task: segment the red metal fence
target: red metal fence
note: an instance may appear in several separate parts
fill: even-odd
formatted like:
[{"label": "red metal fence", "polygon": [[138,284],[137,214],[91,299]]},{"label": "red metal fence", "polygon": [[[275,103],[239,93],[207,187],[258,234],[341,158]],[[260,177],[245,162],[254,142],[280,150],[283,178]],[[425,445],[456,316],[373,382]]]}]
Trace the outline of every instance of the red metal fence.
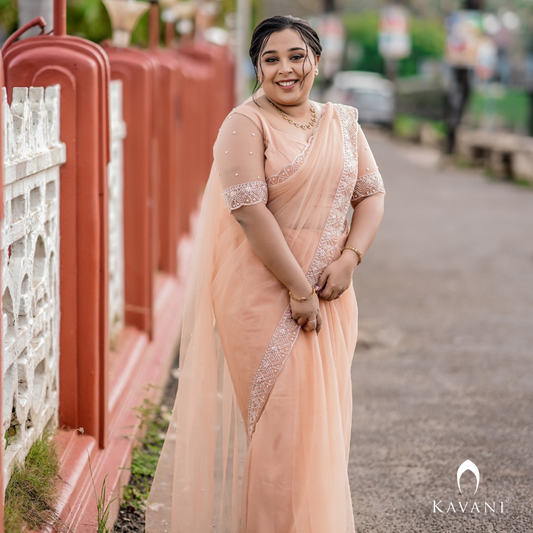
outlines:
[{"label": "red metal fence", "polygon": [[[195,211],[212,162],[212,146],[221,122],[233,105],[233,63],[226,49],[202,42],[179,49],[118,49],[106,44],[103,48],[85,40],[65,35],[64,20],[58,19],[54,35],[43,35],[12,43],[4,52],[5,82],[10,96],[13,87],[61,85],[61,139],[67,146],[67,160],[60,173],[60,291],[61,299],[59,424],[57,438],[62,455],[64,487],[60,517],[76,532],[95,532],[96,509],[88,467],[90,457],[96,485],[100,487],[106,473],[109,498],[116,497],[128,478],[131,453],[139,423],[134,410],[148,394],[157,402],[178,346],[184,279],[178,279],[178,243],[189,231],[189,216]],[[114,350],[110,350],[108,310],[108,207],[107,166],[110,157],[108,83],[118,78],[123,82],[123,112],[128,132],[124,144],[124,206],[125,324]],[[118,499],[112,508],[111,519],[118,513]],[[156,386],[147,393],[147,384]]]}]

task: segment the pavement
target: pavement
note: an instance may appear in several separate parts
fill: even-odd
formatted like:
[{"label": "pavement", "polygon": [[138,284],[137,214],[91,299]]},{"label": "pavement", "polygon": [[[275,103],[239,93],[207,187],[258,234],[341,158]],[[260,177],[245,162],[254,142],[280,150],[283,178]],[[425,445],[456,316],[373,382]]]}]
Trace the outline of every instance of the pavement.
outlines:
[{"label": "pavement", "polygon": [[[439,156],[434,150],[401,143],[369,129],[367,134],[387,189],[385,217],[374,244],[355,273],[355,288],[359,305],[360,335],[353,366],[353,422],[349,471],[357,533],[533,532],[533,189],[491,179],[476,170],[439,167]],[[476,465],[480,475],[477,493],[475,475],[468,470],[460,477],[462,496],[458,489],[457,470],[468,459]]]}]

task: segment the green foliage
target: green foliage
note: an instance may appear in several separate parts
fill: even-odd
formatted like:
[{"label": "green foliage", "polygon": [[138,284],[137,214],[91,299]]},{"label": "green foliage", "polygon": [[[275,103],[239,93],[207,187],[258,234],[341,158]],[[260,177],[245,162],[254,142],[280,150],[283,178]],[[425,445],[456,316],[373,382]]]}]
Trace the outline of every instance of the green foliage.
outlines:
[{"label": "green foliage", "polygon": [[496,130],[504,130],[523,134],[527,134],[530,109],[529,97],[525,89],[499,86],[479,86],[471,94],[468,105],[465,120],[471,127],[480,128],[490,126]]},{"label": "green foliage", "polygon": [[123,509],[132,508],[144,513],[147,499],[155,472],[170,420],[170,411],[164,406],[156,405],[144,398],[143,404],[137,409],[142,437],[138,438],[138,443],[133,452],[130,484],[125,487],[122,505]]},{"label": "green foliage", "polygon": [[[67,30],[68,34],[78,36],[99,43],[112,37],[112,29],[110,20],[102,0],[67,0]],[[148,32],[148,14],[146,13],[141,18],[134,30],[132,37],[132,44],[146,45]]]},{"label": "green foliage", "polygon": [[17,20],[18,16],[17,5],[16,0],[0,0],[0,34],[3,33],[6,38],[11,34],[17,29]]},{"label": "green foliage", "polygon": [[421,131],[423,125],[429,125],[432,131],[432,134],[437,141],[441,141],[444,140],[446,134],[445,125],[443,121],[423,119],[419,117],[405,113],[397,113],[394,119],[393,128],[394,135],[399,138],[409,140],[419,140]]},{"label": "green foliage", "polygon": [[418,66],[421,60],[430,58],[434,59],[442,57],[444,53],[446,34],[443,22],[439,20],[424,19],[412,17],[410,19],[410,28],[412,43],[412,48],[411,55],[399,62],[399,75],[402,76],[414,75],[418,73]]},{"label": "green foliage", "polygon": [[410,115],[404,114],[397,114],[394,119],[393,127],[393,131],[396,136],[403,139],[416,139],[419,135],[421,122],[419,118]]},{"label": "green foliage", "polygon": [[[345,67],[349,70],[363,70],[384,73],[384,62],[378,50],[378,33],[379,11],[364,11],[359,13],[350,13],[343,15],[343,20],[346,30],[347,41],[357,43],[361,49],[361,56],[355,59],[347,59]],[[443,23],[439,20],[410,17],[410,27],[412,42],[412,53],[408,58],[402,59],[399,63],[399,76],[416,75],[420,60],[428,58],[441,58],[444,52],[445,38],[445,29]]]},{"label": "green foliage", "polygon": [[106,485],[108,474],[105,474],[103,482],[99,494],[97,494],[89,453],[88,451],[88,456],[90,475],[97,507],[97,533],[111,533],[111,531],[108,527],[108,525],[110,506],[116,498],[113,499],[106,503],[107,495],[107,485]]},{"label": "green foliage", "polygon": [[384,62],[378,50],[378,34],[379,12],[375,11],[365,11],[360,13],[350,13],[344,14],[342,18],[346,29],[346,39],[358,44],[361,48],[361,56],[354,61],[349,60],[345,66],[346,70],[360,70],[384,73]]},{"label": "green foliage", "polygon": [[4,513],[4,533],[21,533],[24,523],[32,530],[40,530],[46,526],[53,527],[57,531],[64,531],[67,527],[59,521],[55,509],[59,494],[59,480],[60,461],[55,445],[51,439],[53,432],[45,431],[41,437],[34,443],[26,457],[23,465],[15,464],[11,477],[6,490]]},{"label": "green foliage", "polygon": [[101,0],[67,0],[67,34],[73,35],[88,39],[96,42],[100,42],[107,38],[110,38],[112,34],[111,26],[107,12],[104,5]]}]

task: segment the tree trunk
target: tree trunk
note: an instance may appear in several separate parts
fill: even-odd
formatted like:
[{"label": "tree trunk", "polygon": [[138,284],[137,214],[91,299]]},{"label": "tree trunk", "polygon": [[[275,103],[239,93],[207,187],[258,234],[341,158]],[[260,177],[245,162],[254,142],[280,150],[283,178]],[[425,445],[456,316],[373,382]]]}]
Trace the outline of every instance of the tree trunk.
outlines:
[{"label": "tree trunk", "polygon": [[[45,20],[47,24],[45,31],[48,32],[53,28],[53,0],[17,0],[18,8],[18,21],[19,27],[25,24],[37,16],[42,16]],[[32,29],[25,33],[23,37],[27,37],[39,34],[41,29],[37,27]]]}]

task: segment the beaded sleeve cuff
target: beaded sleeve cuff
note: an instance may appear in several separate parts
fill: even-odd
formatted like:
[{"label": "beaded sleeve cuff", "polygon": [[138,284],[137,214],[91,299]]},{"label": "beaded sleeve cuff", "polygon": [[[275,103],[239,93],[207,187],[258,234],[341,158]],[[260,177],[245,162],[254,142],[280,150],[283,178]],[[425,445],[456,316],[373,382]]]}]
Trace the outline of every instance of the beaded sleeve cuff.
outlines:
[{"label": "beaded sleeve cuff", "polygon": [[359,198],[369,196],[380,192],[385,194],[385,190],[382,178],[380,172],[373,172],[368,174],[358,177],[351,200],[356,200]]},{"label": "beaded sleeve cuff", "polygon": [[234,210],[243,206],[254,205],[262,202],[266,204],[268,200],[268,189],[266,183],[263,181],[255,181],[235,185],[223,190],[223,196],[227,207],[230,213]]}]

